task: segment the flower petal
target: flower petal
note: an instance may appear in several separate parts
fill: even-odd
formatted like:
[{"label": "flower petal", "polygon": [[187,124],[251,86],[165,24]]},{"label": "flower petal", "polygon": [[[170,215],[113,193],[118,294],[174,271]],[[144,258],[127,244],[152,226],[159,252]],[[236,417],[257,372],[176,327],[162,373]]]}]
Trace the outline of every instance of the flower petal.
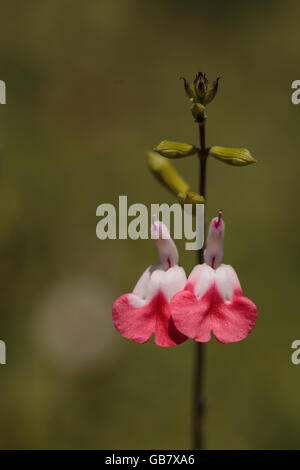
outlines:
[{"label": "flower petal", "polygon": [[170,306],[166,299],[162,293],[155,297],[156,304],[155,308],[156,312],[155,337],[155,342],[158,346],[165,347],[175,346],[180,344],[185,341],[187,337],[178,331],[173,322],[171,318]]},{"label": "flower petal", "polygon": [[112,312],[114,325],[119,333],[126,338],[130,339],[140,344],[147,342],[150,338],[155,328],[155,314],[153,308],[152,302],[139,306],[133,306],[141,304],[141,299],[133,294],[124,294],[114,302]]},{"label": "flower petal", "polygon": [[221,217],[222,215],[222,211],[219,211],[219,217],[214,218],[211,222],[209,228],[206,243],[206,248],[204,251],[204,257],[205,263],[215,269],[220,266],[223,258],[224,244],[224,236],[225,226],[224,222]]},{"label": "flower petal", "polygon": [[169,302],[174,295],[185,287],[187,280],[185,272],[183,268],[178,266],[173,266],[165,272],[161,279],[161,283],[160,286],[162,291],[166,297]]},{"label": "flower petal", "polygon": [[151,235],[155,240],[157,246],[160,259],[163,266],[165,270],[173,266],[178,265],[178,252],[176,246],[174,242],[170,236],[168,229],[165,224],[159,221],[153,221],[151,232]]},{"label": "flower petal", "polygon": [[200,265],[196,265],[192,271],[189,277],[187,282],[186,289],[191,290],[199,298],[214,284],[215,280],[215,270],[206,264],[202,264]]},{"label": "flower petal", "polygon": [[230,300],[234,294],[238,295],[242,295],[242,291],[240,283],[237,275],[233,267],[229,265],[224,265],[224,264],[217,268],[215,274],[215,278],[216,286],[219,292],[225,301]]},{"label": "flower petal", "polygon": [[249,299],[240,295],[234,295],[231,301],[227,302],[221,302],[214,305],[211,314],[211,321],[213,333],[218,341],[222,343],[228,343],[240,341],[248,336],[254,327],[257,319],[257,309],[255,304]]},{"label": "flower petal", "polygon": [[175,346],[188,339],[178,331],[174,325],[171,316],[169,304],[163,292],[159,291],[149,302],[141,299],[133,294],[126,294],[118,298],[113,305],[113,318],[114,324],[118,332],[123,336],[140,344],[147,342],[155,332],[155,343],[160,346],[164,347]]},{"label": "flower petal", "polygon": [[222,265],[216,270],[212,270],[208,265],[204,264],[196,266],[189,277],[185,290],[180,292],[173,297],[170,304],[171,314],[176,328],[183,334],[197,341],[204,342],[209,341],[211,336],[211,330],[214,334],[219,342],[226,343],[240,341],[248,335],[255,325],[257,317],[257,309],[254,303],[250,299],[243,297],[241,287],[235,271],[230,265]]},{"label": "flower petal", "polygon": [[180,292],[174,296],[170,303],[170,307],[172,318],[177,329],[183,334],[190,338],[194,339],[195,341],[206,342],[210,340],[211,336],[211,321],[209,313],[210,311],[212,299],[211,294],[214,289],[212,286],[199,300],[194,293],[189,290],[185,290]]},{"label": "flower petal", "polygon": [[149,280],[150,280],[151,273],[153,270],[153,266],[151,266],[147,268],[139,279],[134,288],[132,293],[142,299],[146,299],[147,297]]},{"label": "flower petal", "polygon": [[173,297],[173,295],[184,288],[187,280],[185,272],[183,268],[178,266],[173,266],[166,271],[160,266],[150,266],[143,274],[136,285],[133,291],[133,294],[144,300],[150,300],[160,291],[162,291],[168,301]]}]

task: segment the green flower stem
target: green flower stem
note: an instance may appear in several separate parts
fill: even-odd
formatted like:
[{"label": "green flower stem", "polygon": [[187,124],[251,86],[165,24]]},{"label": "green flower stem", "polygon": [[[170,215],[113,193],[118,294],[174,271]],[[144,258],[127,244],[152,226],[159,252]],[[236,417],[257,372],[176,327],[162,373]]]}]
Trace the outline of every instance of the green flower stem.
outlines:
[{"label": "green flower stem", "polygon": [[[204,369],[205,347],[205,343],[196,342],[195,345],[196,350],[195,353],[194,378],[193,397],[193,414],[192,418],[193,424],[192,433],[193,445],[193,449],[203,449],[203,426],[205,407],[205,401],[203,392],[204,386]],[[198,153],[200,163],[199,194],[205,198],[206,194],[206,166],[208,153],[206,148],[205,137],[205,123],[199,125],[200,149]],[[199,264],[204,263],[204,247],[198,251],[197,255]]]}]

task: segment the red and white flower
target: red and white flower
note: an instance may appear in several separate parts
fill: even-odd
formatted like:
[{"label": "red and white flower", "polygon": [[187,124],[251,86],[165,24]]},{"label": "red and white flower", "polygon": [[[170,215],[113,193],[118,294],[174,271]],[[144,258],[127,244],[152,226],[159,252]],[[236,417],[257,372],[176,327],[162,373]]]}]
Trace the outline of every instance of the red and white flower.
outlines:
[{"label": "red and white flower", "polygon": [[162,265],[158,266],[150,266],[143,274],[137,283],[132,293],[124,294],[115,301],[113,305],[113,321],[116,328],[121,335],[138,343],[146,343],[154,333],[155,336],[155,343],[161,347],[175,346],[181,343],[187,339],[184,335],[177,330],[172,320],[170,310],[170,302],[174,295],[183,289],[186,283],[186,275],[184,269],[178,266],[178,253],[175,245],[165,225],[160,222],[153,222],[152,227],[152,235],[156,242]]},{"label": "red and white flower", "polygon": [[218,217],[213,219],[210,224],[204,256],[205,263],[195,266],[189,277],[184,290],[176,294],[171,301],[171,313],[175,326],[180,332],[188,337],[200,342],[208,342],[211,338],[211,332],[213,332],[217,340],[222,343],[236,342],[246,338],[254,327],[257,319],[257,308],[251,300],[243,296],[241,286],[235,270],[229,265],[222,264],[225,225],[220,212]]}]

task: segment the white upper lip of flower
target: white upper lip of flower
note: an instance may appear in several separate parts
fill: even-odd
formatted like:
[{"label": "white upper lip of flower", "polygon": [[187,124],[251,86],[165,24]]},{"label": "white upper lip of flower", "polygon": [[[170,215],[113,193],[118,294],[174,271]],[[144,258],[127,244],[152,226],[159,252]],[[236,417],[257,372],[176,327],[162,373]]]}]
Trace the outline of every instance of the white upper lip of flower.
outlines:
[{"label": "white upper lip of flower", "polygon": [[133,306],[139,307],[146,304],[159,292],[163,293],[167,301],[170,301],[174,295],[185,287],[187,280],[185,272],[183,268],[178,266],[174,266],[165,271],[161,265],[159,266],[149,266],[143,274],[137,283],[132,293],[129,298],[130,302]]},{"label": "white upper lip of flower", "polygon": [[210,265],[204,264],[195,266],[189,277],[188,282],[193,283],[194,292],[196,296],[200,298],[214,283],[225,301],[230,301],[232,298],[235,290],[237,289],[241,290],[240,282],[236,273],[232,266],[223,264],[216,269],[213,269]]}]

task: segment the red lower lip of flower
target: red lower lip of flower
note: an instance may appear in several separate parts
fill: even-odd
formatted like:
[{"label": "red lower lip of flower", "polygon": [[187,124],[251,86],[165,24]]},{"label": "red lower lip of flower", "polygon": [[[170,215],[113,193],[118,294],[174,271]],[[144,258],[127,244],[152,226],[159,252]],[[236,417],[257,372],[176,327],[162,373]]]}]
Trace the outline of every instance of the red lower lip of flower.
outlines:
[{"label": "red lower lip of flower", "polygon": [[199,342],[208,342],[211,338],[211,332],[213,332],[217,340],[222,343],[228,343],[240,341],[248,336],[254,327],[257,319],[257,309],[254,303],[249,299],[241,294],[240,290],[236,288],[230,301],[225,301],[215,284],[211,285],[204,295],[199,298],[194,294],[192,284],[188,283],[185,289],[175,295],[171,301],[170,307],[173,320],[176,327],[181,333]]},{"label": "red lower lip of flower", "polygon": [[114,324],[118,332],[123,336],[137,343],[142,344],[148,341],[153,333],[155,336],[155,343],[162,347],[166,347],[175,346],[185,341],[187,337],[178,331],[174,324],[170,311],[170,305],[163,293],[160,290],[146,305],[139,307],[134,307],[130,301],[130,294],[123,295],[116,300],[113,306],[113,318]]}]

